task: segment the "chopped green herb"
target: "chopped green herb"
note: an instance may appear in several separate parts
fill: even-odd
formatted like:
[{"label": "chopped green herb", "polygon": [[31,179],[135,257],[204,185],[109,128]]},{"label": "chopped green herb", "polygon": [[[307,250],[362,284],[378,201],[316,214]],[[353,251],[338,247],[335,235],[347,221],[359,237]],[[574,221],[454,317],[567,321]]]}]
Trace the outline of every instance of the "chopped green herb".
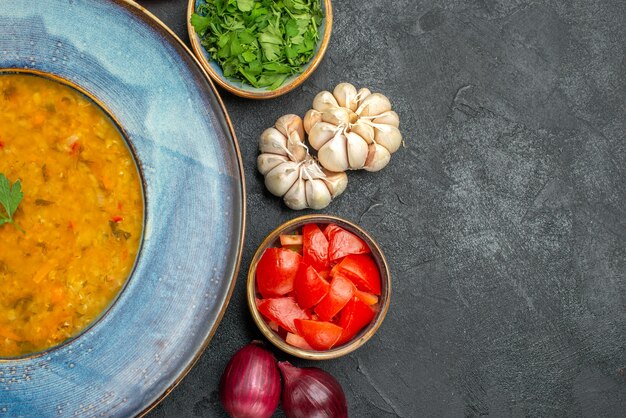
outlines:
[{"label": "chopped green herb", "polygon": [[12,185],[7,177],[2,173],[0,173],[0,203],[6,212],[6,217],[0,210],[0,225],[7,223],[12,224],[19,230],[24,233],[25,231],[15,223],[13,217],[23,197],[23,193],[21,190],[21,182],[18,180]]},{"label": "chopped green herb", "polygon": [[319,0],[205,0],[191,17],[191,24],[201,38],[201,44],[218,63],[223,70],[224,76],[232,80],[244,82],[258,88],[273,90],[281,86],[289,76],[302,72],[302,67],[312,59],[319,39],[319,29],[323,16]]},{"label": "chopped green herb", "polygon": [[130,233],[119,228],[117,222],[109,220],[109,224],[110,228],[114,236],[118,239],[122,239],[127,240],[131,237],[131,233]]},{"label": "chopped green herb", "polygon": [[36,199],[35,201],[35,205],[40,206],[49,206],[55,203],[53,201],[49,201],[44,199]]}]

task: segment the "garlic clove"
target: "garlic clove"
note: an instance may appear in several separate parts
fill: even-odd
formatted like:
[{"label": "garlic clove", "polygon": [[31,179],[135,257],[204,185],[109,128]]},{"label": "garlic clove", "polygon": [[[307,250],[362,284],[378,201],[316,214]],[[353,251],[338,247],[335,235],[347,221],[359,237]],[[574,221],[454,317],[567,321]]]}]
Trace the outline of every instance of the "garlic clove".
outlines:
[{"label": "garlic clove", "polygon": [[375,125],[375,137],[374,139],[377,144],[381,145],[387,149],[391,154],[398,150],[402,142],[402,136],[398,128],[391,125],[381,124]]},{"label": "garlic clove", "polygon": [[319,179],[313,179],[305,182],[306,198],[306,202],[307,206],[313,209],[319,210],[324,208],[328,206],[332,199],[331,193],[326,185],[323,180]]},{"label": "garlic clove", "polygon": [[362,100],[360,105],[356,112],[359,116],[376,116],[391,110],[391,104],[387,97],[379,93],[373,93]]},{"label": "garlic clove", "polygon": [[305,115],[305,116],[303,123],[304,129],[307,133],[309,133],[314,125],[322,120],[322,113],[314,109],[310,109]]},{"label": "garlic clove", "polygon": [[287,147],[289,151],[292,155],[292,159],[297,162],[303,161],[308,154],[308,150],[306,146],[302,140],[297,133],[292,133],[294,134],[290,135],[287,141]]},{"label": "garlic clove", "polygon": [[336,107],[322,112],[322,121],[330,123],[339,127],[344,127],[349,125],[352,121],[353,117],[352,115],[357,116],[351,110],[341,107]]},{"label": "garlic clove", "polygon": [[301,175],[304,179],[320,179],[325,177],[325,174],[319,163],[312,157],[302,164]]},{"label": "garlic clove", "polygon": [[325,168],[331,171],[340,172],[345,171],[349,168],[348,161],[346,137],[342,134],[336,135],[322,146],[318,151],[318,159],[320,164]]},{"label": "garlic clove", "polygon": [[265,176],[265,184],[267,189],[275,196],[283,196],[299,178],[299,173],[300,163],[288,161],[278,165],[267,173]]},{"label": "garlic clove", "polygon": [[314,149],[318,150],[331,139],[340,131],[337,126],[326,122],[319,122],[314,125],[309,133],[309,143]]},{"label": "garlic clove", "polygon": [[357,90],[352,84],[348,83],[339,83],[333,91],[333,95],[336,99],[339,106],[355,111],[358,107],[357,96]]},{"label": "garlic clove", "polygon": [[299,177],[293,184],[290,189],[286,192],[283,198],[286,205],[290,208],[294,210],[301,210],[307,208],[306,188],[305,185],[308,182]]},{"label": "garlic clove", "polygon": [[399,115],[394,111],[390,110],[382,114],[373,120],[372,122],[378,124],[378,123],[382,124],[386,124],[396,127],[394,128],[399,128]]},{"label": "garlic clove", "polygon": [[358,120],[354,125],[351,125],[351,131],[356,133],[360,136],[369,144],[374,143],[375,133],[374,128],[370,124],[366,123],[362,120]]},{"label": "garlic clove", "polygon": [[332,172],[323,168],[324,175],[326,176],[322,179],[328,188],[331,194],[332,198],[334,198],[338,196],[344,192],[347,186],[348,182],[348,178],[346,172]]},{"label": "garlic clove", "polygon": [[270,153],[279,155],[288,156],[289,154],[287,146],[287,138],[274,127],[266,129],[260,136],[259,146],[261,153]]},{"label": "garlic clove", "polygon": [[347,147],[348,165],[351,170],[360,169],[364,166],[366,159],[368,155],[368,144],[362,137],[357,134],[353,132],[346,133]]},{"label": "garlic clove", "polygon": [[261,153],[257,158],[257,166],[260,173],[264,175],[280,164],[289,161],[289,158],[284,156],[268,153]]},{"label": "garlic clove", "polygon": [[279,131],[286,139],[286,144],[288,151],[288,153],[293,161],[301,161],[306,157],[307,151],[304,141],[305,136],[302,119],[298,116],[293,114],[289,114],[279,117],[275,124],[275,129]]},{"label": "garlic clove", "polygon": [[356,99],[358,104],[359,106],[365,98],[372,94],[370,90],[366,88],[362,88],[358,90]]},{"label": "garlic clove", "polygon": [[278,131],[282,133],[285,137],[289,137],[291,133],[295,132],[299,135],[300,141],[303,141],[305,136],[304,135],[303,121],[300,117],[294,114],[288,114],[282,116],[276,120],[275,126]]},{"label": "garlic clove", "polygon": [[332,108],[340,107],[339,106],[334,96],[330,92],[326,91],[321,91],[323,92],[318,93],[314,99],[313,104],[313,108],[319,112],[323,112]]},{"label": "garlic clove", "polygon": [[384,147],[380,145],[376,144],[370,144],[369,147],[367,159],[364,166],[364,169],[371,172],[379,171],[383,168],[389,163],[391,156],[390,152]]}]

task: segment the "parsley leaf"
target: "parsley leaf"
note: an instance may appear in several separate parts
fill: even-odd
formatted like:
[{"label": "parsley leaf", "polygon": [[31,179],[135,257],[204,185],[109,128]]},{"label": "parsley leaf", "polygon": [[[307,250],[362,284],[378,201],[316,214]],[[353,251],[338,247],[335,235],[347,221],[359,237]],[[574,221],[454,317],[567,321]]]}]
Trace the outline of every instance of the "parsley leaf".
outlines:
[{"label": "parsley leaf", "polygon": [[323,19],[320,0],[203,0],[191,18],[191,24],[201,39],[201,44],[222,69],[225,77],[235,81],[240,81],[258,88],[276,89],[282,85],[288,77],[303,72],[303,67],[313,58],[319,39],[319,27]]},{"label": "parsley leaf", "polygon": [[21,183],[18,179],[12,186],[9,180],[3,173],[0,173],[0,203],[6,212],[6,217],[0,211],[0,225],[7,223],[13,224],[16,228],[22,232],[25,231],[14,222],[13,216],[23,197],[23,193],[21,190]]},{"label": "parsley leaf", "polygon": [[240,11],[244,12],[252,10],[252,9],[254,5],[254,0],[237,0],[237,6]]}]

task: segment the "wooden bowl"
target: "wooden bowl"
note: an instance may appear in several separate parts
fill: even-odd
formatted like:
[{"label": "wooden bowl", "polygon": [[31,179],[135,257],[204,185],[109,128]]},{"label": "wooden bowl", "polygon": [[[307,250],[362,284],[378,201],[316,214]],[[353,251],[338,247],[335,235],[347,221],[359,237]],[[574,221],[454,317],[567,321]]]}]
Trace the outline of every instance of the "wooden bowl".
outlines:
[{"label": "wooden bowl", "polygon": [[315,54],[307,64],[303,66],[303,71],[299,74],[288,77],[280,87],[274,90],[268,90],[265,88],[257,88],[250,85],[237,81],[230,80],[223,75],[223,71],[216,61],[213,60],[210,55],[201,44],[201,39],[194,29],[190,22],[191,17],[202,0],[189,0],[187,12],[187,27],[192,49],[202,66],[213,80],[220,86],[232,93],[241,97],[253,99],[268,99],[280,96],[294,89],[304,82],[315,70],[321,62],[326,51],[331,37],[333,16],[331,0],[320,0],[324,17],[318,31],[323,35],[319,39]]},{"label": "wooden bowl", "polygon": [[[248,305],[254,321],[266,338],[274,345],[283,351],[291,355],[308,360],[323,360],[337,358],[352,352],[360,347],[368,341],[378,329],[382,323],[389,307],[391,290],[391,277],[387,262],[382,251],[372,237],[359,226],[339,217],[318,214],[302,216],[286,222],[279,226],[268,235],[261,244],[254,255],[248,271],[247,284],[247,297]],[[276,332],[271,329],[257,308],[255,283],[256,269],[259,261],[266,248],[278,246],[279,235],[293,233],[307,223],[325,224],[334,223],[363,239],[371,249],[371,253],[378,266],[381,277],[381,294],[379,300],[379,309],[371,323],[362,330],[350,341],[340,346],[325,351],[307,350],[295,347],[285,342]]]}]

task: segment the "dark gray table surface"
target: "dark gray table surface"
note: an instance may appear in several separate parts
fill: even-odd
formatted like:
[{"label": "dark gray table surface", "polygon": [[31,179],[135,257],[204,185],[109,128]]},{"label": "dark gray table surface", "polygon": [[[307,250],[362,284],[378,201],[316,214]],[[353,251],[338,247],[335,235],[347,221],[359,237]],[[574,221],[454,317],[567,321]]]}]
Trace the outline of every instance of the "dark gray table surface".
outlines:
[{"label": "dark gray table surface", "polygon": [[[336,0],[334,33],[326,57],[314,75],[294,92],[270,101],[250,101],[221,92],[236,131],[245,167],[248,219],[241,269],[229,308],[206,352],[181,384],[149,415],[153,417],[224,416],[217,397],[218,380],[230,356],[247,342],[260,336],[247,310],[244,291],[246,270],[257,245],[279,223],[301,214],[290,210],[265,190],[255,165],[258,135],[284,113],[304,114],[316,93],[345,80],[387,94],[399,115],[406,146],[393,155],[390,165],[378,174],[350,172],[347,192],[324,211],[359,223],[377,239],[390,261],[393,278],[392,306],[382,327],[368,344],[347,357],[317,364],[337,377],[345,389],[352,417],[564,416],[613,417],[626,415],[626,4],[621,0],[518,0],[378,1]],[[144,4],[187,43],[186,0],[143,0]],[[295,359],[298,366],[312,364]]]}]

